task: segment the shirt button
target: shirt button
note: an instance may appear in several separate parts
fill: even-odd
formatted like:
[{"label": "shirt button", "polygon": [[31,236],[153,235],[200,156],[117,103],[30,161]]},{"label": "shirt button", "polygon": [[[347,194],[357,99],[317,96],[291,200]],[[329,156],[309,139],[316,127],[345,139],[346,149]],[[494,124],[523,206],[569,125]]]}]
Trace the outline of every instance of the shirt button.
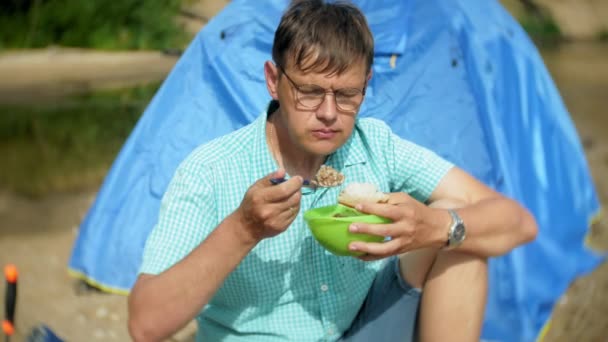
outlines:
[{"label": "shirt button", "polygon": [[328,289],[328,285],[324,284],[322,284],[320,288],[321,290],[321,291],[325,292],[328,291],[329,287]]},{"label": "shirt button", "polygon": [[334,330],[330,328],[330,330],[329,328],[327,332],[328,334],[329,335],[333,335],[334,334]]}]

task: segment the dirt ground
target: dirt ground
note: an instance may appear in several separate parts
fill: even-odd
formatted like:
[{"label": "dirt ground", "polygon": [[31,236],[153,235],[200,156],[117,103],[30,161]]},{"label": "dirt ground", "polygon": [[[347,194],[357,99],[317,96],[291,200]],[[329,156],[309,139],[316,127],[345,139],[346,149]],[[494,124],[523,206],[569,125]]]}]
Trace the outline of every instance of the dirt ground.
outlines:
[{"label": "dirt ground", "polygon": [[[66,267],[78,226],[93,200],[95,189],[80,193],[54,194],[42,199],[34,200],[0,191],[0,264],[15,263],[20,270],[19,296],[16,322],[17,332],[12,341],[22,341],[29,330],[37,324],[43,323],[49,326],[60,336],[69,341],[129,341],[126,325],[126,300],[125,296],[105,294],[87,290],[67,274]],[[608,45],[590,44],[570,44],[562,48],[543,51],[543,55],[569,108],[583,142],[602,203],[608,203],[608,116],[605,110],[608,104]],[[591,274],[576,281],[556,306],[552,326],[545,341],[562,341],[599,342],[608,340],[608,265],[604,264]],[[176,60],[171,57],[149,54],[145,69],[138,75],[136,67],[132,69],[132,78],[147,81],[150,74],[164,76]],[[591,233],[593,245],[604,250],[608,249],[608,226],[605,219],[594,226]],[[185,330],[173,340],[191,341],[192,330]],[[7,65],[0,57],[0,70]],[[7,93],[0,83],[0,94]],[[60,54],[54,54],[57,61],[61,60]],[[108,64],[107,71],[117,66]],[[0,291],[5,291],[2,283]]]},{"label": "dirt ground", "polygon": [[[608,219],[606,211],[608,199],[608,114],[605,109],[608,103],[608,44],[598,44],[580,43],[578,44],[568,44],[558,48],[542,50],[543,57],[569,109],[582,141],[599,197],[604,209],[602,219],[591,227],[589,244],[599,250],[608,251]],[[591,274],[575,281],[556,306],[553,316],[551,328],[544,341],[557,341],[604,342],[608,340],[608,264],[604,263]]]}]

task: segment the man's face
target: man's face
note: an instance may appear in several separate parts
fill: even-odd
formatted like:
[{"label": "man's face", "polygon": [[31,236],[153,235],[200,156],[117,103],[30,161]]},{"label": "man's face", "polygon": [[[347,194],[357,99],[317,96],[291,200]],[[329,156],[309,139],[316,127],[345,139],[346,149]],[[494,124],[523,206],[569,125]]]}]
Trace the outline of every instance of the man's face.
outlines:
[{"label": "man's face", "polygon": [[286,128],[292,144],[305,153],[320,156],[325,156],[331,154],[344,144],[350,136],[354,127],[355,121],[363,96],[363,90],[367,83],[368,78],[364,63],[359,63],[354,65],[341,74],[324,74],[313,71],[305,73],[297,68],[290,66],[282,71],[271,63],[267,61],[266,70],[268,87],[272,97],[279,101],[282,121]]}]

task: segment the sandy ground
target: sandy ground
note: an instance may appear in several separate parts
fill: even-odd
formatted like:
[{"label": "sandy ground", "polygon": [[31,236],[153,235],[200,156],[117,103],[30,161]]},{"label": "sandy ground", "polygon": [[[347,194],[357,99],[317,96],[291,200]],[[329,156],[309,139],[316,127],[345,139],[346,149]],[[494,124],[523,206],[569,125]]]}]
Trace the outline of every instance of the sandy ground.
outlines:
[{"label": "sandy ground", "polygon": [[[84,193],[55,194],[43,199],[33,200],[0,191],[0,264],[15,263],[21,269],[19,288],[19,305],[17,311],[17,332],[12,341],[21,341],[32,327],[40,323],[46,324],[67,341],[129,341],[126,325],[126,297],[87,290],[67,274],[66,267],[79,223],[96,195],[93,190]],[[19,99],[18,94],[36,92],[53,96],[86,88],[111,86],[118,82],[146,82],[163,78],[175,62],[176,58],[153,52],[144,52],[137,55],[100,55],[92,52],[50,49],[27,55],[35,69],[19,69],[16,61],[26,61],[25,57],[16,59],[5,55],[0,56],[0,97]],[[608,114],[604,111],[608,104],[608,46],[579,44],[557,50],[545,51],[544,56],[570,110],[583,142],[600,197],[604,203],[608,203]],[[552,327],[545,341],[608,341],[608,265],[603,265],[590,275],[577,280],[556,307]],[[608,249],[608,230],[605,220],[592,227],[593,245]],[[104,76],[99,83],[89,83],[91,69],[85,62],[87,53],[91,59],[99,57],[104,66]],[[209,17],[222,6],[213,1],[202,1],[193,8],[202,16]],[[55,69],[63,71],[42,73],[44,62],[50,58]],[[191,340],[192,330],[186,330],[173,340]],[[37,81],[30,76],[14,81],[21,75],[36,75],[40,77]],[[20,88],[5,86],[8,79]],[[130,70],[126,77],[122,72],[126,69]],[[5,291],[2,283],[0,291]]]},{"label": "sandy ground", "polygon": [[[599,197],[604,209],[602,219],[591,227],[589,244],[599,250],[608,250],[608,221],[606,207],[608,199],[608,114],[605,109],[608,104],[608,44],[583,44],[569,44],[557,49],[543,50],[543,57],[569,109],[582,141]],[[608,264],[604,263],[590,275],[576,280],[557,305],[553,316],[552,327],[545,341],[557,341],[604,342],[608,340]]]}]

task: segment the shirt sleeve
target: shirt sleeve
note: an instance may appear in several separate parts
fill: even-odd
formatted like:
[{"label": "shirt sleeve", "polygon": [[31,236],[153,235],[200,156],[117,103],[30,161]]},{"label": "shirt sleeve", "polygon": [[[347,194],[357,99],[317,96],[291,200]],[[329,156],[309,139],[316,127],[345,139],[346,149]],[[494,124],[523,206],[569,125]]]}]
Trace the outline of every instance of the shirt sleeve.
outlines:
[{"label": "shirt sleeve", "polygon": [[390,169],[392,181],[391,188],[408,193],[411,196],[422,202],[426,202],[441,180],[453,166],[452,163],[444,159],[432,151],[426,148],[409,141],[403,139],[391,132],[389,142],[393,154]]},{"label": "shirt sleeve", "polygon": [[210,177],[204,176],[204,172],[196,173],[186,167],[179,167],[161,202],[158,222],[147,239],[144,249],[142,262],[139,273],[159,274],[174,265],[182,259],[201,243],[218,224],[213,188],[209,181]]}]

